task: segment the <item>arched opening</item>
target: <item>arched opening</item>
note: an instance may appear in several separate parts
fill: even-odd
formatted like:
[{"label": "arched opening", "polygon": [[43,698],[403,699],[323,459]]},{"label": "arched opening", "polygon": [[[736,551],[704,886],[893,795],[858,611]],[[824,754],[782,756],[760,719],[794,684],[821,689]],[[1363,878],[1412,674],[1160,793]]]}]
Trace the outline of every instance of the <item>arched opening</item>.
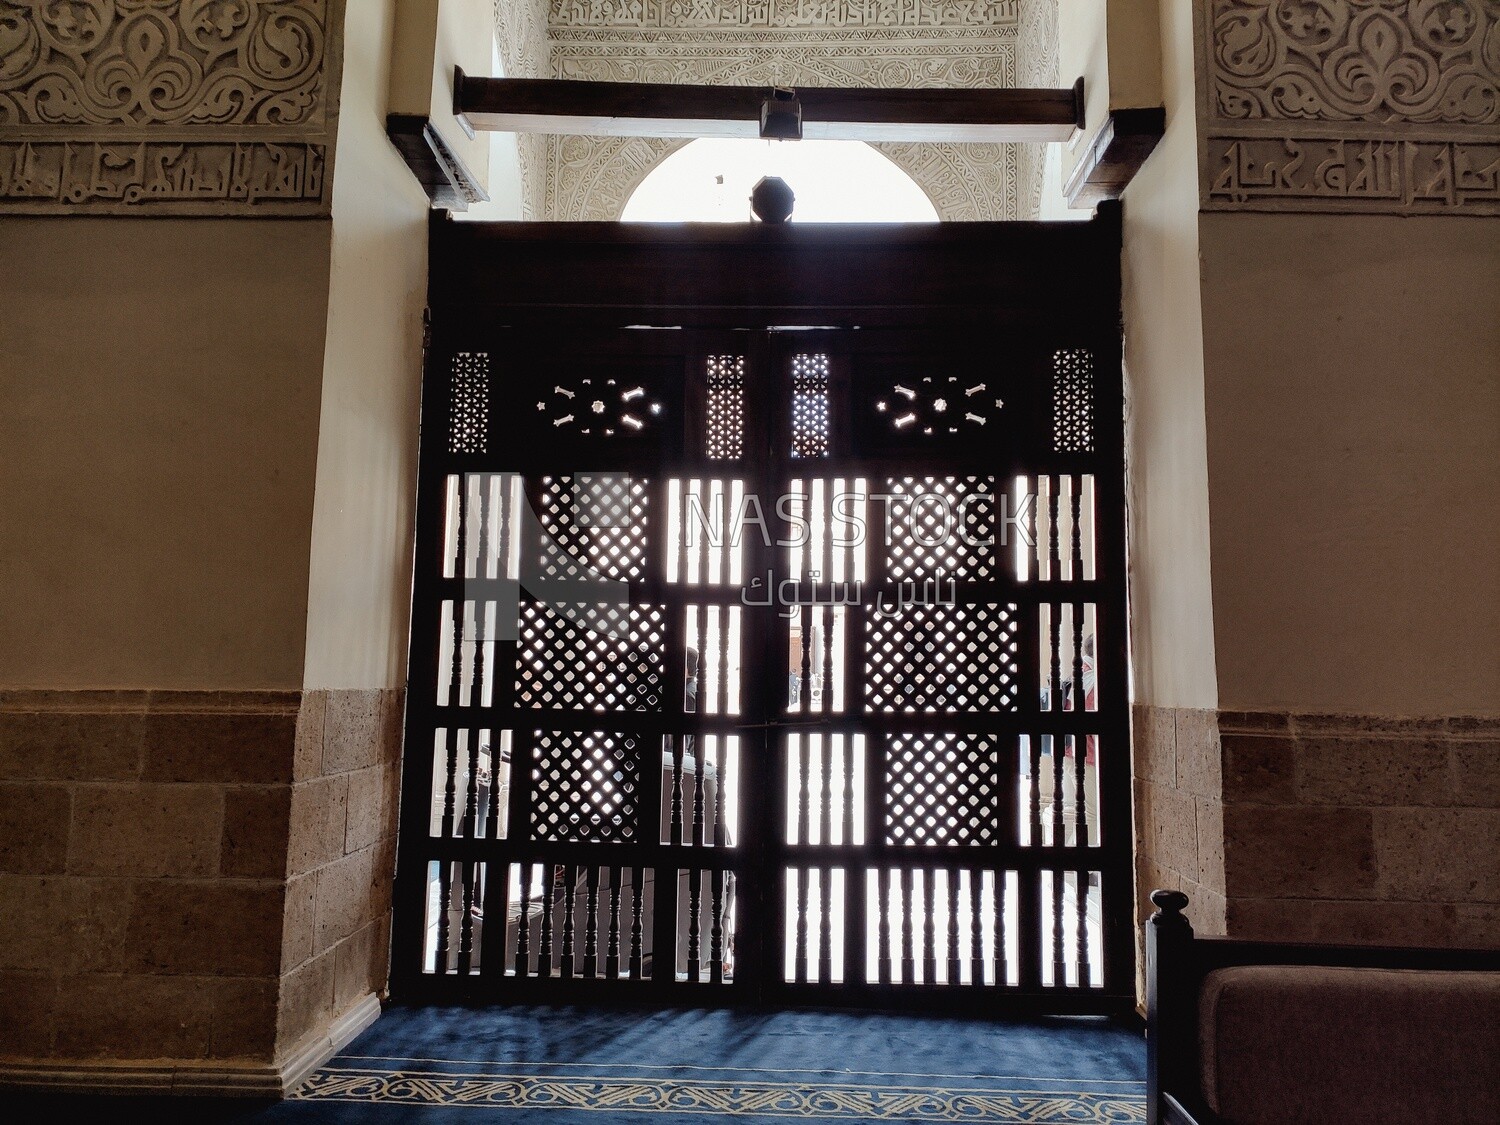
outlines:
[{"label": "arched opening", "polygon": [[622,221],[663,222],[739,222],[751,219],[749,198],[753,185],[763,176],[781,176],[797,194],[793,222],[878,222],[923,223],[939,221],[935,207],[911,176],[870,145],[855,141],[809,141],[791,142],[727,139],[697,139],[667,157],[638,185],[621,214]]}]

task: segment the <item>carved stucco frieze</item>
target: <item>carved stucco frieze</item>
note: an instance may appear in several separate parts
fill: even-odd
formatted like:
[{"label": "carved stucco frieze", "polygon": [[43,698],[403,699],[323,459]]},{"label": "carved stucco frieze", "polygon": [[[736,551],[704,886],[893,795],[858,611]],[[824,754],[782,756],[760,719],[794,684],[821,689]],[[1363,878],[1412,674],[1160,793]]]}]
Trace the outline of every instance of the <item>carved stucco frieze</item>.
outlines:
[{"label": "carved stucco frieze", "polygon": [[[1056,0],[495,0],[496,25],[505,74],[613,81],[927,87],[1048,86],[1056,83]],[[519,137],[525,216],[560,220],[616,220],[639,182],[683,142],[646,138]],[[1043,168],[1040,145],[877,145],[919,183],[944,219],[987,219],[1035,216],[1039,203]],[[1017,50],[1020,35],[1033,38]]]},{"label": "carved stucco frieze", "polygon": [[1492,0],[1199,0],[1203,148],[1202,189],[1204,206],[1213,209],[1500,214],[1500,4]]},{"label": "carved stucco frieze", "polygon": [[0,213],[232,214],[326,214],[331,184],[328,172],[337,112],[339,0],[0,0]]},{"label": "carved stucco frieze", "polygon": [[[493,0],[494,18],[503,76],[529,78],[552,77],[550,40],[548,33],[548,0]],[[521,197],[521,218],[540,219],[546,217],[546,189],[548,138],[538,134],[518,134],[517,144]]]},{"label": "carved stucco frieze", "polygon": [[[552,0],[546,5],[548,73],[561,78],[611,81],[912,87],[978,87],[1015,85],[1024,72],[1026,85],[1053,85],[1056,71],[1056,0]],[[916,179],[944,219],[992,219],[1034,216],[1040,198],[1042,163],[1040,146],[911,144],[876,146]],[[527,165],[544,163],[538,201],[527,213],[552,220],[617,220],[636,185],[683,142],[645,138],[547,137],[543,153],[523,149],[522,170],[528,199],[534,197]],[[505,51],[515,51],[523,28],[537,0],[496,0],[497,24],[508,73],[517,73]],[[1023,31],[1040,39],[1025,46],[1026,62],[1018,60],[1018,37]],[[541,58],[535,47],[526,58]]]},{"label": "carved stucco frieze", "polygon": [[551,0],[549,22],[553,29],[596,28],[684,31],[777,29],[806,31],[843,30],[855,27],[917,29],[989,28],[1015,25],[1022,0]]},{"label": "carved stucco frieze", "polygon": [[1014,39],[982,36],[956,40],[893,36],[884,33],[826,36],[813,44],[794,34],[774,32],[752,37],[656,36],[648,42],[626,43],[588,33],[553,39],[553,64],[555,77],[603,81],[674,82],[761,84],[773,82],[864,87],[978,87],[1009,84],[1016,68]]}]

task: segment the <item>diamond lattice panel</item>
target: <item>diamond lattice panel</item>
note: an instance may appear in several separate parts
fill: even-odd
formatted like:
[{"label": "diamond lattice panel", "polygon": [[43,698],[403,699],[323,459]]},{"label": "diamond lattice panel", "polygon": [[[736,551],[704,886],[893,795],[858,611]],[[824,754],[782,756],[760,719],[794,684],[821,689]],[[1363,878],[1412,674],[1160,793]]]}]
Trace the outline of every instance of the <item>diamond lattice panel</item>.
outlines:
[{"label": "diamond lattice panel", "polygon": [[607,711],[660,711],[663,697],[663,612],[661,606],[645,605],[624,606],[563,603],[554,606],[526,603],[521,608],[517,679],[517,702],[520,707]]},{"label": "diamond lattice panel", "polygon": [[1054,356],[1054,448],[1056,452],[1091,453],[1094,448],[1093,404],[1094,392],[1094,372],[1092,355],[1081,349],[1059,350]]},{"label": "diamond lattice panel", "polygon": [[983,845],[997,843],[1001,813],[999,792],[997,740],[990,736],[924,735],[910,734],[886,738],[887,843],[910,846]]},{"label": "diamond lattice panel", "polygon": [[909,606],[884,617],[877,609],[870,612],[866,661],[866,688],[871,709],[887,712],[952,712],[1017,710],[1018,700],[1017,646],[1017,614],[1015,605],[974,604],[954,606]]},{"label": "diamond lattice panel", "polygon": [[583,733],[538,733],[533,758],[531,831],[536,840],[627,842],[637,839],[640,749],[638,736],[603,732]]},{"label": "diamond lattice panel", "polygon": [[924,478],[887,479],[886,492],[892,496],[887,561],[889,575],[895,579],[934,574],[939,568],[949,577],[962,580],[980,580],[993,576],[995,551],[995,490],[993,478],[968,477]]},{"label": "diamond lattice panel", "polygon": [[546,477],[542,483],[542,525],[546,534],[542,546],[542,572],[548,578],[576,580],[589,579],[639,580],[646,570],[648,482],[621,474],[580,474],[573,477]]}]

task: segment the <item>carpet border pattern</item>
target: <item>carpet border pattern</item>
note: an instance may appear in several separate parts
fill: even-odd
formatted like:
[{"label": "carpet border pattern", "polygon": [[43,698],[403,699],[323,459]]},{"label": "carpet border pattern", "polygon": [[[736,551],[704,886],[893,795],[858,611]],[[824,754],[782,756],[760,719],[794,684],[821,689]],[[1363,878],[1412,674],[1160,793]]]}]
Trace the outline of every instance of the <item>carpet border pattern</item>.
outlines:
[{"label": "carpet border pattern", "polygon": [[378,1103],[436,1107],[628,1113],[750,1117],[793,1117],[824,1121],[988,1122],[994,1125],[1052,1125],[1057,1122],[1108,1125],[1145,1122],[1144,1088],[1121,1090],[1136,1083],[1110,1083],[1112,1090],[1039,1089],[1040,1084],[1017,1082],[1015,1088],[930,1086],[911,1084],[866,1084],[829,1081],[779,1081],[756,1078],[722,1078],[555,1075],[463,1073],[418,1068],[366,1068],[331,1065],[318,1070],[290,1096],[299,1101]]}]

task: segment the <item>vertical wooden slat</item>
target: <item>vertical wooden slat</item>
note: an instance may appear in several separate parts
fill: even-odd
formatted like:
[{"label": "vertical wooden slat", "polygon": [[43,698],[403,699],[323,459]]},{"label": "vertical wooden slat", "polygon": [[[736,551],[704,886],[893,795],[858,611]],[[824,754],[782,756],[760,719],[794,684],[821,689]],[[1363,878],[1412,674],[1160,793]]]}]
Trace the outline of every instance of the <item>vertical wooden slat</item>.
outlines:
[{"label": "vertical wooden slat", "polygon": [[585,922],[582,974],[585,978],[595,978],[598,973],[598,912],[599,890],[599,868],[591,863],[586,869]]},{"label": "vertical wooden slat", "polygon": [[498,476],[499,484],[497,503],[497,525],[498,531],[496,551],[496,577],[503,580],[510,576],[509,563],[511,553],[512,493],[515,474],[503,473]]},{"label": "vertical wooden slat", "polygon": [[[819,709],[822,714],[830,714],[833,710],[833,676],[834,610],[829,606],[824,606],[822,613],[822,641],[821,685]],[[822,503],[819,513],[819,519],[822,532],[820,550],[820,581],[831,586],[833,579],[833,480],[823,482]],[[824,842],[830,838],[825,831]]]},{"label": "vertical wooden slat", "polygon": [[960,927],[960,870],[949,867],[946,871],[948,898],[947,970],[949,984],[956,986],[961,982],[962,966],[961,932]]},{"label": "vertical wooden slat", "polygon": [[524,978],[530,974],[529,940],[531,865],[528,861],[519,865],[520,891],[520,908],[517,923],[517,939],[515,953],[515,973],[518,978]]},{"label": "vertical wooden slat", "polygon": [[709,971],[709,983],[718,984],[723,982],[724,956],[724,934],[723,921],[725,874],[723,869],[715,867],[711,874],[710,962]]},{"label": "vertical wooden slat", "polygon": [[881,866],[877,872],[877,905],[878,915],[877,938],[877,971],[878,983],[885,985],[891,983],[891,927],[889,911],[890,885],[890,873],[888,868]]},{"label": "vertical wooden slat", "polygon": [[446,974],[448,970],[448,959],[450,947],[450,923],[449,916],[451,892],[451,864],[445,860],[438,863],[439,883],[438,910],[439,909],[434,968],[437,974]]},{"label": "vertical wooden slat", "polygon": [[810,840],[810,743],[808,735],[791,735],[797,746],[798,779],[797,814],[797,842],[805,846]]},{"label": "vertical wooden slat", "polygon": [[[489,543],[489,491],[493,476],[476,472],[475,477],[478,512],[478,528],[474,577],[481,580],[487,578]],[[484,689],[489,672],[485,658],[485,630],[488,602],[477,599],[475,615],[476,626],[472,681],[470,689],[469,706],[478,707],[484,705]]]},{"label": "vertical wooden slat", "polygon": [[555,890],[556,886],[555,869],[550,863],[539,865],[542,874],[541,909],[537,971],[540,976],[550,977],[554,960],[554,924]]},{"label": "vertical wooden slat", "polygon": [[[724,897],[726,877],[724,869],[717,866],[713,870],[711,886],[710,983],[722,983],[724,956]],[[716,850],[716,863],[722,862],[722,852],[725,842],[724,820],[727,748],[728,740],[726,736],[712,738],[714,765],[714,823],[712,843]]]},{"label": "vertical wooden slat", "polygon": [[923,982],[929,984],[935,982],[937,961],[935,943],[935,869],[927,868],[922,873],[923,897],[922,904],[923,912],[922,929],[924,945],[923,956]]},{"label": "vertical wooden slat", "polygon": [[832,944],[831,940],[832,924],[831,893],[832,869],[828,867],[819,867],[819,923],[818,946],[818,979],[824,983],[830,983],[832,979]]},{"label": "vertical wooden slat", "polygon": [[994,960],[995,983],[1002,987],[1008,985],[1010,978],[1008,955],[1008,936],[1006,903],[1009,877],[1005,870],[998,870],[993,873]]},{"label": "vertical wooden slat", "polygon": [[807,869],[798,869],[792,872],[797,881],[795,938],[794,953],[794,981],[798,984],[806,984],[808,977],[808,926],[809,874]]},{"label": "vertical wooden slat", "polygon": [[560,975],[562,979],[570,979],[574,976],[575,966],[575,940],[576,934],[575,915],[577,888],[577,867],[571,862],[565,865],[562,917],[563,921],[560,960]]},{"label": "vertical wooden slat", "polygon": [[1075,895],[1076,919],[1076,941],[1075,958],[1078,986],[1083,989],[1089,986],[1090,978],[1090,955],[1088,939],[1088,927],[1087,910],[1089,883],[1089,873],[1084,870],[1079,870],[1074,873],[1076,891]]},{"label": "vertical wooden slat", "polygon": [[[1086,821],[1085,776],[1087,739],[1082,735],[1068,736],[1073,750],[1075,793],[1074,842],[1079,847],[1088,846],[1088,837]],[[1075,601],[1072,610],[1074,623],[1072,711],[1081,719],[1086,710],[1085,672],[1084,665],[1085,605]]]},{"label": "vertical wooden slat", "polygon": [[677,575],[679,584],[684,587],[689,586],[688,561],[688,547],[690,520],[689,496],[692,482],[684,476],[681,480],[676,513],[677,527],[676,558]]},{"label": "vertical wooden slat", "polygon": [[476,865],[468,860],[460,865],[462,891],[460,898],[461,913],[457,971],[461,975],[469,975],[472,967],[474,918],[472,910],[475,902],[474,893],[474,881],[476,874]]},{"label": "vertical wooden slat", "polygon": [[985,984],[985,962],[983,950],[983,917],[982,898],[983,872],[976,869],[967,873],[969,897],[970,953],[970,972],[972,985],[978,987]]},{"label": "vertical wooden slat", "polygon": [[620,958],[621,882],[623,869],[619,866],[612,866],[608,869],[609,891],[609,909],[605,964],[605,976],[612,981],[620,976]]},{"label": "vertical wooden slat", "polygon": [[832,746],[834,735],[824,733],[817,736],[820,750],[819,758],[821,770],[819,812],[819,841],[825,846],[829,844],[832,838]]},{"label": "vertical wooden slat", "polygon": [[912,917],[912,870],[907,867],[902,867],[899,872],[901,899],[900,954],[902,982],[908,984],[915,982],[915,953]]},{"label": "vertical wooden slat", "polygon": [[723,848],[727,841],[725,820],[726,810],[726,788],[728,781],[728,760],[729,736],[716,736],[712,738],[714,754],[714,802],[712,843],[715,848]]},{"label": "vertical wooden slat", "polygon": [[812,606],[805,605],[800,608],[799,621],[801,632],[801,654],[798,700],[798,710],[804,713],[812,711],[811,681],[812,659]]},{"label": "vertical wooden slat", "polygon": [[694,847],[701,847],[704,843],[705,818],[706,814],[706,769],[701,736],[691,736],[692,740],[692,751],[694,766],[694,776],[692,805],[691,842]]},{"label": "vertical wooden slat", "polygon": [[677,846],[682,843],[683,795],[682,773],[683,769],[683,744],[685,740],[683,736],[668,735],[672,750],[672,771],[670,805],[669,844]]},{"label": "vertical wooden slat", "polygon": [[451,725],[445,729],[444,743],[444,783],[442,812],[440,824],[440,835],[444,838],[453,836],[457,796],[457,771],[460,733],[458,728]]},{"label": "vertical wooden slat", "polygon": [[1052,938],[1053,982],[1055,988],[1063,988],[1066,984],[1066,965],[1064,957],[1064,875],[1060,869],[1054,869],[1051,873],[1052,895],[1051,910]]},{"label": "vertical wooden slat", "polygon": [[1042,735],[1032,735],[1028,738],[1029,768],[1027,811],[1029,822],[1029,839],[1032,847],[1040,847],[1042,843],[1041,789],[1040,776],[1041,752]]},{"label": "vertical wooden slat", "polygon": [[1060,531],[1060,502],[1061,476],[1048,476],[1048,548],[1049,580],[1055,582],[1061,580]]},{"label": "vertical wooden slat", "polygon": [[696,864],[688,871],[689,892],[688,915],[687,970],[689,980],[696,983],[701,980],[701,926],[702,870]]},{"label": "vertical wooden slat", "polygon": [[717,714],[726,715],[730,713],[729,676],[731,635],[730,624],[733,613],[732,607],[720,606],[718,610],[719,631],[717,685]]},{"label": "vertical wooden slat", "polygon": [[463,830],[459,835],[473,837],[479,835],[478,817],[479,813],[479,794],[480,752],[481,730],[471,729],[466,740],[467,744],[467,783],[462,822]]},{"label": "vertical wooden slat", "polygon": [[842,816],[841,841],[847,848],[855,843],[855,790],[854,783],[856,747],[855,735],[839,736],[840,758],[843,769]]},{"label": "vertical wooden slat", "polygon": [[631,869],[631,922],[628,967],[630,980],[641,980],[643,970],[643,881],[644,869],[638,866]]}]

